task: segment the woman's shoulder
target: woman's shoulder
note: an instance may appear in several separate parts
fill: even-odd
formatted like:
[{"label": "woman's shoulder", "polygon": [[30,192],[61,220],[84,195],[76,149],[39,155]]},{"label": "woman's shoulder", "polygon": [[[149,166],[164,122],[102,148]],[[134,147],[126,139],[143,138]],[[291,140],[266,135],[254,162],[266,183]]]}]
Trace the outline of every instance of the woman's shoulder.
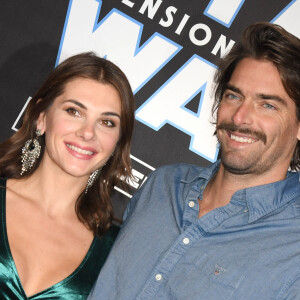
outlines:
[{"label": "woman's shoulder", "polygon": [[6,188],[6,186],[7,178],[3,177],[0,177],[0,188]]},{"label": "woman's shoulder", "polygon": [[120,227],[116,225],[111,225],[111,226],[104,234],[99,237],[97,237],[98,242],[102,244],[102,248],[104,246],[106,246],[109,248],[111,247],[117,236],[120,230]]},{"label": "woman's shoulder", "polygon": [[120,227],[116,225],[113,224],[109,229],[103,236],[103,238],[105,238],[115,240],[120,230]]},{"label": "woman's shoulder", "polygon": [[109,229],[109,230],[99,237],[97,236],[94,241],[91,254],[89,259],[94,262],[93,263],[97,262],[98,267],[94,266],[99,271],[104,263],[111,249],[118,234],[121,228],[115,225],[112,225]]}]

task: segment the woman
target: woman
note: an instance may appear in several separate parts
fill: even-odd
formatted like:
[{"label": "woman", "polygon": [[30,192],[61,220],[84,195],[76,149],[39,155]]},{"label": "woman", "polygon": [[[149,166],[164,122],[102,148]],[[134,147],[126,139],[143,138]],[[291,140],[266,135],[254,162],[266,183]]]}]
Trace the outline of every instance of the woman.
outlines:
[{"label": "woman", "polygon": [[134,120],[134,101],[130,85],[121,70],[109,61],[102,59],[91,53],[83,53],[67,59],[54,70],[27,106],[21,129],[0,146],[0,174],[1,178],[0,199],[1,230],[0,255],[0,299],[86,299],[89,292],[106,258],[117,232],[116,227],[110,227],[112,219],[112,208],[110,200],[110,193],[114,186],[122,183],[121,178],[131,178],[130,153],[130,144]]}]

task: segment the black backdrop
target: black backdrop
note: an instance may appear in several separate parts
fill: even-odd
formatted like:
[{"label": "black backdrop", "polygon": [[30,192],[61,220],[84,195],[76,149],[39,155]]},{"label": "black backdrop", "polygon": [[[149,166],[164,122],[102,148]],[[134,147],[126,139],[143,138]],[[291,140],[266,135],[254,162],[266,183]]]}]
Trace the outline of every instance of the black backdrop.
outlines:
[{"label": "black backdrop", "polygon": [[[0,70],[0,140],[3,141],[17,129],[27,99],[32,95],[55,65],[70,55],[85,51],[94,51],[99,55],[108,58],[120,66],[127,75],[135,93],[136,103],[136,124],[132,147],[132,160],[137,182],[132,188],[132,193],[143,183],[149,173],[160,165],[180,162],[193,163],[205,166],[216,160],[218,152],[216,140],[212,137],[213,129],[210,118],[212,77],[216,62],[240,37],[242,30],[248,25],[257,21],[268,21],[280,24],[295,35],[300,36],[299,22],[300,8],[300,1],[276,0],[136,0],[0,0],[0,37],[1,41]],[[124,208],[131,195],[116,189],[114,200],[116,215],[120,218]]]}]

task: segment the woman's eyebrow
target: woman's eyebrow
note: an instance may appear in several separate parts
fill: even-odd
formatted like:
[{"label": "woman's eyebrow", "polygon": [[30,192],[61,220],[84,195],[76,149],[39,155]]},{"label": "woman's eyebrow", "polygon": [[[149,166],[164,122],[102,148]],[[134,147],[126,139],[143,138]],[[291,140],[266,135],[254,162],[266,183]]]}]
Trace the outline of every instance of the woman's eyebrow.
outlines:
[{"label": "woman's eyebrow", "polygon": [[[68,99],[68,100],[63,101],[63,103],[67,103],[70,102],[76,105],[85,110],[87,110],[87,107],[85,105],[78,101],[72,99]],[[112,112],[103,112],[105,113],[101,113],[101,115],[106,116],[115,116],[119,118],[120,120],[121,118],[121,117],[118,113]]]},{"label": "woman's eyebrow", "polygon": [[118,113],[112,112],[105,112],[100,115],[107,116],[115,116],[121,119],[120,115]]},{"label": "woman's eyebrow", "polygon": [[69,99],[64,101],[63,102],[63,103],[70,102],[78,106],[83,109],[87,110],[87,107],[80,102],[75,100]]}]

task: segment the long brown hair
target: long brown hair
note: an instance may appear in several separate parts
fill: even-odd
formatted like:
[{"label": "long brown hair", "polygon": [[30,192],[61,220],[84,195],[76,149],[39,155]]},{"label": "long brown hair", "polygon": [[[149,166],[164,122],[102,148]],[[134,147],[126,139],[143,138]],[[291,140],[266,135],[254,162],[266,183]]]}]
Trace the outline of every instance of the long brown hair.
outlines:
[{"label": "long brown hair", "polygon": [[[230,52],[220,61],[218,70],[215,76],[215,101],[213,107],[213,115],[219,106],[228,83],[236,67],[241,60],[245,58],[253,58],[259,60],[265,60],[271,62],[277,69],[280,75],[282,83],[289,97],[295,102],[297,109],[296,113],[299,122],[300,120],[300,40],[296,37],[288,32],[280,26],[266,22],[258,22],[246,28],[243,34],[242,40],[234,46]],[[298,141],[290,164],[291,170],[300,170],[300,141]]]},{"label": "long brown hair", "polygon": [[131,178],[130,145],[133,130],[134,120],[134,97],[129,83],[124,73],[113,63],[97,56],[91,52],[87,52],[70,57],[56,67],[49,75],[45,82],[29,102],[24,115],[21,129],[0,145],[0,177],[15,178],[15,179],[27,177],[34,173],[38,167],[42,159],[45,147],[45,140],[44,136],[38,138],[42,147],[41,154],[39,158],[31,170],[21,176],[21,155],[22,148],[27,140],[34,138],[37,124],[37,120],[41,112],[46,112],[51,106],[56,98],[62,94],[67,83],[77,78],[86,78],[96,80],[99,82],[112,85],[118,91],[121,101],[121,116],[120,137],[113,155],[103,167],[99,177],[92,187],[84,194],[84,190],[77,200],[75,209],[78,217],[84,224],[96,234],[100,235],[109,228],[113,215],[110,194],[115,185],[124,186],[124,180]]}]

